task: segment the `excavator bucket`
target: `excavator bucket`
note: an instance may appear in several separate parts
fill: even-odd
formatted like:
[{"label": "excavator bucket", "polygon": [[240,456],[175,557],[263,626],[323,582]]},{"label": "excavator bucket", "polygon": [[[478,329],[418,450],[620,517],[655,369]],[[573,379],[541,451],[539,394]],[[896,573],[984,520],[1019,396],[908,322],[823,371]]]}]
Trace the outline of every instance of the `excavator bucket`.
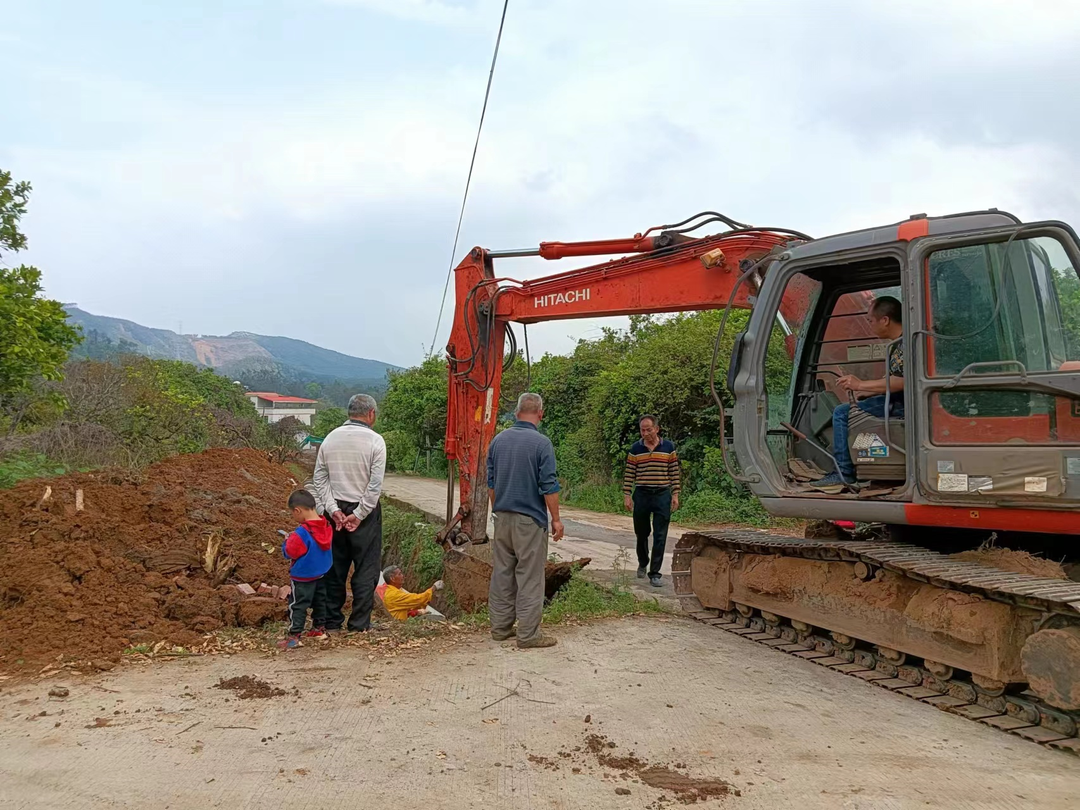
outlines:
[{"label": "excavator bucket", "polygon": [[[444,579],[462,610],[471,613],[487,602],[493,568],[491,560],[491,545],[467,543],[458,547],[444,545]],[[545,566],[545,601],[549,601],[570,579],[574,571],[587,566],[592,558],[581,558],[572,561],[548,562]]]},{"label": "excavator bucket", "polygon": [[[470,613],[487,603],[493,569],[492,562],[492,546],[487,543],[475,544],[467,540],[462,543],[455,542],[466,537],[456,528],[462,517],[460,510],[453,520],[437,534],[436,541],[444,548],[444,579],[453,594],[458,606],[464,611]],[[571,561],[549,562],[545,565],[545,601],[550,600],[570,579],[574,571],[587,566],[592,558],[582,558]]]}]

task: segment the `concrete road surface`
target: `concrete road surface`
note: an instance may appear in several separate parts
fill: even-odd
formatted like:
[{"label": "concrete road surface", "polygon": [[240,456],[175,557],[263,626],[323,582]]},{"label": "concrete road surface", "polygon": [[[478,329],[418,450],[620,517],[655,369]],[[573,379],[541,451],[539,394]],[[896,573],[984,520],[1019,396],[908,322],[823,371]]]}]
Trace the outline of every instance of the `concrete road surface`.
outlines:
[{"label": "concrete road surface", "polygon": [[[555,629],[561,644],[549,650],[521,651],[478,634],[465,636],[452,646],[400,650],[392,658],[356,648],[321,650],[312,645],[286,654],[207,657],[124,668],[94,679],[0,687],[0,808],[284,809],[409,807],[492,810],[678,808],[673,791],[643,784],[671,778],[659,768],[671,766],[691,785],[728,782],[730,794],[698,803],[700,808],[899,809],[1072,808],[1080,795],[1080,761],[688,620],[636,618]],[[255,673],[287,694],[249,701],[214,687],[221,678]],[[71,689],[68,698],[49,698],[48,690],[62,684]],[[588,752],[590,733],[598,754]]]}]

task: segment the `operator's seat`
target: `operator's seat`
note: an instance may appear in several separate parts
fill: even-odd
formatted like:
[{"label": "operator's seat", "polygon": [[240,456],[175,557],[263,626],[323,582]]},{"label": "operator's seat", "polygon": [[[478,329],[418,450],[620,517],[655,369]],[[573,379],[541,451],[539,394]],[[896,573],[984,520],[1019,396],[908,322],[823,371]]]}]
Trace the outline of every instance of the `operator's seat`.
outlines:
[{"label": "operator's seat", "polygon": [[903,417],[889,416],[887,435],[884,417],[876,417],[854,406],[850,411],[848,420],[849,430],[848,444],[850,456],[856,468],[857,477],[862,480],[885,481],[904,481],[907,477],[905,443],[905,422]]}]

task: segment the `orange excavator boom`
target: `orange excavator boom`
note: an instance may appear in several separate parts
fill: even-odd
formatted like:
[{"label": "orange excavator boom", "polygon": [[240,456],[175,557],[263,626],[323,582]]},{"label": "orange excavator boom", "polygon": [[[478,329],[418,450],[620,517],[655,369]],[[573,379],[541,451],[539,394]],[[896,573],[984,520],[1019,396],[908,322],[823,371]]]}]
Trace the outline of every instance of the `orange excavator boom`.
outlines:
[{"label": "orange excavator boom", "polygon": [[[765,271],[765,258],[809,237],[786,230],[740,228],[723,234],[698,238],[666,231],[650,237],[649,232],[627,239],[574,242],[544,242],[536,249],[501,251],[474,248],[455,270],[456,309],[447,350],[449,369],[448,415],[445,442],[446,456],[458,465],[461,507],[457,518],[466,537],[476,543],[485,541],[487,508],[486,453],[497,426],[505,331],[511,321],[526,324],[553,320],[724,308],[749,308]],[[557,258],[608,255],[614,253],[636,254],[530,281],[497,276],[493,266],[496,259],[530,256]],[[779,311],[787,322],[798,322],[805,314],[809,299],[789,293]],[[448,525],[451,499],[448,491]]]}]

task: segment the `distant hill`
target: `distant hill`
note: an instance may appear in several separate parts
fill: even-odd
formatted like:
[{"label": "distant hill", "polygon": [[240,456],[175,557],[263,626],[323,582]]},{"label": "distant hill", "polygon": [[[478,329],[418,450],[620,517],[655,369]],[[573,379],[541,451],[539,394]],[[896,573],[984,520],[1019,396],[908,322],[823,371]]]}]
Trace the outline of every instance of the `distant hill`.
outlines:
[{"label": "distant hill", "polygon": [[275,378],[294,383],[364,382],[384,386],[387,372],[399,368],[389,363],[347,355],[292,338],[235,332],[226,336],[182,335],[167,329],[150,328],[131,321],[88,313],[74,305],[65,305],[69,320],[81,327],[88,340],[73,352],[75,356],[90,356],[96,346],[105,345],[116,351],[141,354],[149,357],[182,360],[201,366],[213,368],[223,375],[242,380]]}]

